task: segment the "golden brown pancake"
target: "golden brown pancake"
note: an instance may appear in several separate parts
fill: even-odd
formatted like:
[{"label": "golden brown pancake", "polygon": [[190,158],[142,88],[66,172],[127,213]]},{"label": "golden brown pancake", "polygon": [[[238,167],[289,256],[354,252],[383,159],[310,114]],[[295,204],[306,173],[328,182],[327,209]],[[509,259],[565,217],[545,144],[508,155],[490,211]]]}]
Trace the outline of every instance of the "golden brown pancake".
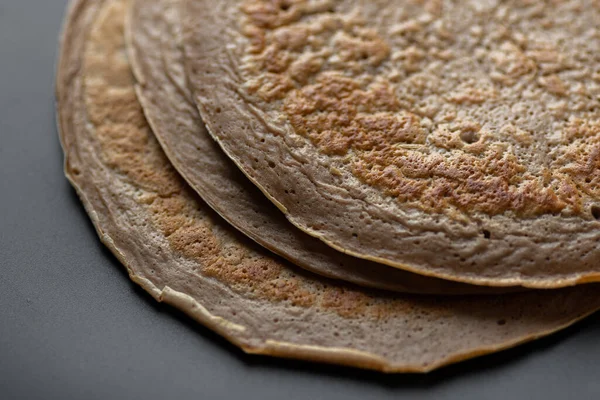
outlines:
[{"label": "golden brown pancake", "polygon": [[561,329],[595,311],[600,305],[597,286],[585,286],[555,291],[530,292],[497,296],[466,296],[436,297],[386,294],[341,284],[306,272],[272,255],[233,229],[197,197],[170,165],[146,122],[137,100],[123,35],[124,0],[77,0],[70,3],[56,82],[61,140],[66,156],[65,171],[81,198],[102,240],[126,266],[131,278],[157,299],[177,307],[247,352],[349,365],[389,372],[428,371],[443,365],[507,348]]},{"label": "golden brown pancake", "polygon": [[183,56],[179,43],[178,0],[142,0],[132,2],[126,28],[134,74],[138,82],[137,93],[151,127],[170,161],[207,204],[239,230],[266,248],[304,268],[328,277],[349,281],[360,285],[403,292],[441,294],[489,293],[510,290],[474,286],[421,276],[380,264],[351,257],[335,250],[319,240],[295,228],[285,217],[243,174],[212,139],[206,130],[188,88],[183,66]]},{"label": "golden brown pancake", "polygon": [[600,7],[597,1],[573,0],[556,2],[544,1],[338,0],[223,0],[217,4],[208,0],[182,0],[182,30],[189,80],[205,124],[230,158],[300,229],[349,254],[421,274],[477,284],[542,288],[561,287],[600,279],[600,70]]}]

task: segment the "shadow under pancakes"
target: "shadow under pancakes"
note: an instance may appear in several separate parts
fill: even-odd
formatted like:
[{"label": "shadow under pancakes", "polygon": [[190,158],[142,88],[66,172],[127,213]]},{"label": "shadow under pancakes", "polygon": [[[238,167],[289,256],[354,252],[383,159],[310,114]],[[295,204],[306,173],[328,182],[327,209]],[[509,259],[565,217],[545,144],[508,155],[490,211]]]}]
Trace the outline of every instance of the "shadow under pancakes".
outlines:
[{"label": "shadow under pancakes", "polygon": [[[566,329],[540,339],[516,347],[444,367],[428,374],[383,374],[378,372],[348,367],[315,363],[304,361],[246,354],[221,336],[206,328],[181,311],[171,306],[157,302],[151,295],[130,279],[127,270],[108,248],[99,240],[94,226],[83,206],[76,191],[65,177],[63,190],[68,193],[68,206],[76,209],[82,220],[84,220],[91,237],[111,267],[117,270],[121,279],[126,279],[129,286],[138,298],[146,304],[155,313],[165,318],[173,320],[185,327],[192,334],[197,335],[208,342],[208,345],[221,347],[243,367],[266,371],[283,369],[289,372],[298,373],[317,378],[325,377],[380,386],[392,389],[423,389],[443,385],[446,381],[468,375],[474,376],[503,368],[507,368],[534,354],[548,350],[576,334],[590,334],[600,338],[600,313],[595,314]],[[248,238],[236,230],[235,235],[241,242],[251,242]],[[297,274],[313,275],[299,268],[295,268]],[[58,142],[57,147],[62,155],[62,150]],[[197,201],[204,203],[198,196]]]}]

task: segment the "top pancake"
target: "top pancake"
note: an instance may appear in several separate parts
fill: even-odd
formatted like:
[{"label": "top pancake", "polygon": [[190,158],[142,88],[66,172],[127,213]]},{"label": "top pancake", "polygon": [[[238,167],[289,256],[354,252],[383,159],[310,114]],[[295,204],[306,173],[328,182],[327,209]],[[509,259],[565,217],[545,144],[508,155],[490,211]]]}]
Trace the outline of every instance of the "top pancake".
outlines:
[{"label": "top pancake", "polygon": [[518,288],[492,288],[458,283],[419,275],[349,256],[335,250],[319,240],[295,228],[285,217],[244,175],[212,139],[201,120],[189,89],[183,68],[183,55],[180,47],[178,0],[132,0],[126,25],[130,58],[137,81],[137,93],[153,131],[169,159],[194,190],[217,212],[239,230],[263,246],[301,267],[328,277],[349,281],[360,285],[402,292],[437,294],[450,294],[489,293],[513,290]]},{"label": "top pancake", "polygon": [[600,250],[596,244],[600,236],[600,100],[600,33],[596,27],[600,14],[598,1],[535,2],[531,1],[387,1],[225,0],[216,5],[209,0],[182,0],[183,40],[190,81],[202,116],[211,134],[248,177],[301,229],[350,254],[427,275],[480,284],[549,288],[600,279]]}]

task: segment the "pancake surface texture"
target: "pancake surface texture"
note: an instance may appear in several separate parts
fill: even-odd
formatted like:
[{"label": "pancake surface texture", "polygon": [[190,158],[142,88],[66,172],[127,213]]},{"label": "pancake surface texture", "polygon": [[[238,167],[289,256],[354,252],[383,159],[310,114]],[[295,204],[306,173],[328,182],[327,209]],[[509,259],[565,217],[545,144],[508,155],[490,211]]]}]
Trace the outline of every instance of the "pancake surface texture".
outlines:
[{"label": "pancake surface texture", "polygon": [[473,1],[251,0],[237,1],[181,0],[182,33],[189,80],[205,124],[230,158],[302,230],[349,254],[425,275],[472,283],[501,286],[520,285],[536,288],[560,287],[600,279],[600,111],[600,30],[600,4],[596,1]]},{"label": "pancake surface texture", "polygon": [[154,138],[137,101],[124,38],[124,16],[127,5],[121,0],[81,1],[71,2],[63,39],[57,82],[58,109],[62,143],[66,154],[66,174],[78,192],[102,240],[126,266],[132,279],[158,300],[175,306],[248,352],[350,365],[390,372],[427,371],[446,364],[506,348],[557,331],[600,308],[598,287],[592,285],[555,291],[531,292],[499,296],[459,297],[397,296],[345,286],[305,272],[277,259],[233,229],[200,200],[175,172]]},{"label": "pancake surface texture", "polygon": [[418,275],[346,255],[337,251],[293,226],[285,217],[243,174],[212,139],[206,130],[188,88],[183,66],[183,55],[179,45],[178,0],[140,0],[132,2],[128,18],[128,38],[132,64],[138,84],[137,93],[152,128],[171,162],[194,189],[208,204],[229,222],[252,239],[283,257],[304,268],[328,277],[350,281],[359,285],[403,292],[445,294],[491,293],[502,290],[457,283]]}]

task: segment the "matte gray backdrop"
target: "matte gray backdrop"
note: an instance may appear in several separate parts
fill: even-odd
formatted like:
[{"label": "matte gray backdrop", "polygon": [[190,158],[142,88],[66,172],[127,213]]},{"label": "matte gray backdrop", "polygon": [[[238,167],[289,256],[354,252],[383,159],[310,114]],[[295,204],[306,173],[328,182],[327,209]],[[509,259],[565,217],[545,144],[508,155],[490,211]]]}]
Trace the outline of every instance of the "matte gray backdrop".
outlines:
[{"label": "matte gray backdrop", "polygon": [[385,376],[347,369],[245,356],[235,348],[167,306],[158,304],[128,280],[123,268],[100,243],[79,201],[62,174],[62,154],[56,134],[53,104],[53,85],[57,40],[66,0],[0,0],[0,399],[119,399],[124,398],[167,399],[175,398],[196,399],[399,399],[600,399],[600,317],[596,316],[562,333],[536,343],[448,368],[426,376]]}]

